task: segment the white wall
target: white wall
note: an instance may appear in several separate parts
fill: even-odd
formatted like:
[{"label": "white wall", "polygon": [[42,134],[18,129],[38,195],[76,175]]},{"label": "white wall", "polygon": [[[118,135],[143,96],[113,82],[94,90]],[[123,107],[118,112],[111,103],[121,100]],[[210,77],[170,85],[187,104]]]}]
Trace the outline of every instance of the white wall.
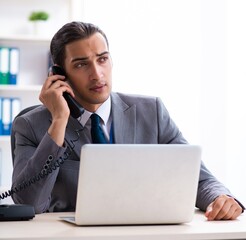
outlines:
[{"label": "white wall", "polygon": [[246,182],[246,159],[245,155],[246,143],[246,110],[245,106],[246,100],[246,45],[246,1],[242,0],[229,0],[227,8],[227,50],[226,52],[227,56],[226,60],[227,68],[227,113],[226,122],[227,130],[226,145],[227,149],[226,153],[227,157],[227,166],[228,186],[233,189],[236,195],[241,197],[246,205],[246,192],[244,186]]},{"label": "white wall", "polygon": [[201,56],[201,89],[200,93],[201,107],[200,111],[201,121],[201,141],[203,148],[203,157],[208,166],[220,180],[226,183],[226,166],[226,122],[227,100],[226,91],[227,87],[226,64],[226,56],[227,40],[226,38],[227,2],[223,0],[203,0],[201,3],[201,37],[202,41],[201,48],[202,53]]}]

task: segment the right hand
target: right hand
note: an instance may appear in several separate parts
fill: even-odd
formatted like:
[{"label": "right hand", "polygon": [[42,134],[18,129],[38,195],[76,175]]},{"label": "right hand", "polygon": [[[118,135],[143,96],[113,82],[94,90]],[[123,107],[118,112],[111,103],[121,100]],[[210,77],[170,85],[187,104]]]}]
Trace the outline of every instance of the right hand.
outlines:
[{"label": "right hand", "polygon": [[216,220],[233,220],[237,218],[242,212],[243,210],[242,208],[234,198],[226,195],[221,195],[215,199],[207,208],[205,215],[209,221]]},{"label": "right hand", "polygon": [[49,74],[49,76],[44,83],[39,96],[40,101],[45,105],[50,112],[52,116],[52,122],[48,130],[48,133],[53,140],[59,146],[63,146],[64,142],[66,127],[70,113],[70,111],[67,102],[63,96],[63,92],[67,92],[73,96],[75,96],[70,86],[65,81],[65,77],[60,75],[55,75]]},{"label": "right hand", "polygon": [[68,120],[70,113],[67,103],[63,96],[63,92],[67,92],[73,96],[74,96],[74,94],[71,88],[67,82],[65,82],[65,77],[61,75],[52,75],[52,73],[51,72],[42,87],[39,97],[40,101],[45,105],[50,112],[52,116],[52,119],[55,120],[59,119]]}]

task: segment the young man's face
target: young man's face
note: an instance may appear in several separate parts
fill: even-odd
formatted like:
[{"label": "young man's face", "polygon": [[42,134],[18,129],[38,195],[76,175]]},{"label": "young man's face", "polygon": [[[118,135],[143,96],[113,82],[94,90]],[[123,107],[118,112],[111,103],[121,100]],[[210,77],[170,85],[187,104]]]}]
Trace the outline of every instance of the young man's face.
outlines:
[{"label": "young man's face", "polygon": [[112,61],[108,49],[106,41],[103,36],[99,33],[95,33],[90,37],[86,39],[76,41],[66,45],[65,50],[65,70],[68,77],[70,83],[74,91],[76,96],[76,100],[87,110],[93,112],[105,101],[107,100],[110,94],[112,87]]}]

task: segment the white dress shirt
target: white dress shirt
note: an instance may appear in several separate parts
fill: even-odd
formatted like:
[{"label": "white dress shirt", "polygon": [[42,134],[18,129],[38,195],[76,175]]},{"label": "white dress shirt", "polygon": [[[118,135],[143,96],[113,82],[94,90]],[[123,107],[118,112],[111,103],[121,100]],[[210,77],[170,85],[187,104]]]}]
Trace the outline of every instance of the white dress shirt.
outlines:
[{"label": "white dress shirt", "polygon": [[[112,118],[110,114],[111,110],[111,99],[109,95],[109,98],[99,107],[95,113],[101,117],[101,127],[107,140],[109,141],[110,139],[110,133],[112,121]],[[91,121],[90,117],[93,113],[86,110],[85,110],[81,117],[78,118],[78,119],[84,128],[90,133],[91,125]],[[89,134],[90,136],[90,140],[91,138],[91,134]]]}]

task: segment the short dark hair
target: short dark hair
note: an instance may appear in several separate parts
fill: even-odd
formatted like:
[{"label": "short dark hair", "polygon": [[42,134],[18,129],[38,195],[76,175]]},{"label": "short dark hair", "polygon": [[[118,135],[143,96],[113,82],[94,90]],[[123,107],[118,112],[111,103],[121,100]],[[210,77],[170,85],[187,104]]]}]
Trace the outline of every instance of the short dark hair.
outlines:
[{"label": "short dark hair", "polygon": [[70,43],[77,40],[89,38],[89,37],[98,32],[99,33],[105,38],[107,45],[108,46],[109,46],[107,38],[104,32],[97,26],[93,24],[75,21],[74,21],[64,25],[53,37],[51,41],[50,47],[50,51],[53,63],[57,64],[64,68],[65,52],[65,46]]}]

